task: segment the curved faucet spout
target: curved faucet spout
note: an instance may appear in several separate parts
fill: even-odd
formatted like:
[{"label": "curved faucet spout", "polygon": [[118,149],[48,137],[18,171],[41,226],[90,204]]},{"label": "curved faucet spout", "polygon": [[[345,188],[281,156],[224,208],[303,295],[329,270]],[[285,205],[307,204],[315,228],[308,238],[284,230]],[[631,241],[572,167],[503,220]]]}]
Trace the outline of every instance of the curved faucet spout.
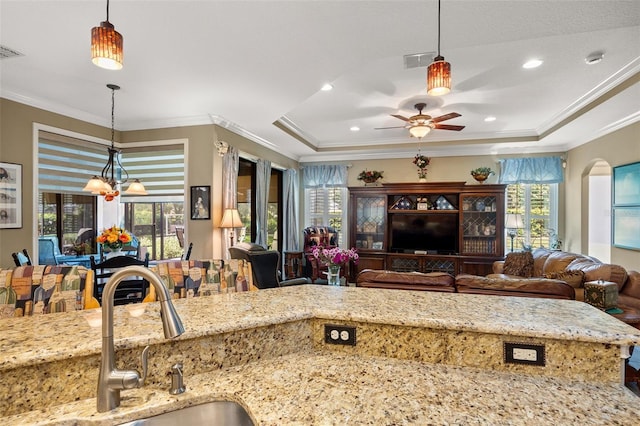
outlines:
[{"label": "curved faucet spout", "polygon": [[[184,333],[184,326],[174,307],[169,291],[160,278],[149,269],[139,266],[130,266],[115,272],[104,286],[102,298],[102,353],[97,395],[97,409],[99,413],[111,410],[119,406],[120,402],[120,390],[142,386],[144,382],[140,377],[138,372],[133,370],[119,370],[115,368],[115,358],[113,330],[113,321],[114,299],[115,290],[119,283],[125,279],[134,276],[141,276],[153,286],[156,292],[160,305],[164,334],[166,338],[174,338]],[[146,373],[146,356],[143,356],[143,369]]]}]

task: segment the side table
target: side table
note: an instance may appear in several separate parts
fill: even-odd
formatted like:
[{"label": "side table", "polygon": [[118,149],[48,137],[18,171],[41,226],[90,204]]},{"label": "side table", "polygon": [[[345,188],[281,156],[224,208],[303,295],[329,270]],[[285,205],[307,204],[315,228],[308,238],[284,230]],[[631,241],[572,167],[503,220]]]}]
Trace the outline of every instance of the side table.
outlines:
[{"label": "side table", "polygon": [[302,275],[303,251],[286,251],[284,253],[285,273],[286,279],[300,278]]}]

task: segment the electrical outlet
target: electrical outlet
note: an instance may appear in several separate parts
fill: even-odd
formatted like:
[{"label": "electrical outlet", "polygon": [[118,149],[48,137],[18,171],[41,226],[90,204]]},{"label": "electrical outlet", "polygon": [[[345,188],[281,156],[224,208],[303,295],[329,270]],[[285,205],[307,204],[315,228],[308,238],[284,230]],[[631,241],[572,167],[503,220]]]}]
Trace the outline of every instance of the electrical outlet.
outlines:
[{"label": "electrical outlet", "polygon": [[505,363],[524,364],[528,365],[545,366],[545,345],[504,342],[504,359]]},{"label": "electrical outlet", "polygon": [[337,325],[325,324],[325,343],[341,345],[356,346],[356,327],[351,326]]}]

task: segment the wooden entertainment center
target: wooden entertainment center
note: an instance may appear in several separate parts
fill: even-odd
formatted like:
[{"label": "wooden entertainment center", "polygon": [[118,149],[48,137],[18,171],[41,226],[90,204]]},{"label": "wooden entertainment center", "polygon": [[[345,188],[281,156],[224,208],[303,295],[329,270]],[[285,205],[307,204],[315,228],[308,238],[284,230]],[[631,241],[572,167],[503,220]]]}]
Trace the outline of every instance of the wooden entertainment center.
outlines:
[{"label": "wooden entertainment center", "polygon": [[469,186],[464,182],[439,182],[435,183],[391,183],[378,186],[350,187],[349,211],[350,215],[350,245],[357,248],[360,256],[358,264],[351,268],[351,281],[362,269],[377,269],[426,272],[441,271],[455,275],[461,273],[485,275],[490,273],[494,261],[503,259],[504,247],[505,185],[474,184]]}]

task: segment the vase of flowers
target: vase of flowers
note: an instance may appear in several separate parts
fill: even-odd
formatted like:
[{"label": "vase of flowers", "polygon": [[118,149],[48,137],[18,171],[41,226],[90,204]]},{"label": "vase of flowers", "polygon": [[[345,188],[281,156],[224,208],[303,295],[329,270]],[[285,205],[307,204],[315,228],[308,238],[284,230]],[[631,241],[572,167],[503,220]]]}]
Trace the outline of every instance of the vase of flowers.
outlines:
[{"label": "vase of flowers", "polygon": [[491,175],[496,174],[488,167],[479,167],[475,169],[473,169],[470,173],[474,179],[481,184]]},{"label": "vase of flowers", "polygon": [[322,246],[315,246],[312,251],[313,256],[328,267],[327,278],[328,284],[338,286],[340,285],[340,268],[349,261],[358,262],[359,256],[356,249],[354,248],[347,250],[336,247],[327,249]]},{"label": "vase of flowers", "polygon": [[419,182],[426,182],[427,172],[427,168],[430,163],[430,158],[419,153],[413,158],[413,164],[417,166],[418,170],[418,174]]},{"label": "vase of flowers", "polygon": [[369,185],[373,184],[377,184],[377,181],[383,177],[383,172],[381,171],[374,171],[364,170],[359,174],[357,179],[362,181],[365,182],[365,187],[368,183]]},{"label": "vase of flowers", "polygon": [[129,243],[132,241],[132,237],[130,233],[124,229],[114,226],[104,229],[100,235],[96,238],[97,242],[101,244],[104,250],[114,253],[119,253],[124,245]]}]

